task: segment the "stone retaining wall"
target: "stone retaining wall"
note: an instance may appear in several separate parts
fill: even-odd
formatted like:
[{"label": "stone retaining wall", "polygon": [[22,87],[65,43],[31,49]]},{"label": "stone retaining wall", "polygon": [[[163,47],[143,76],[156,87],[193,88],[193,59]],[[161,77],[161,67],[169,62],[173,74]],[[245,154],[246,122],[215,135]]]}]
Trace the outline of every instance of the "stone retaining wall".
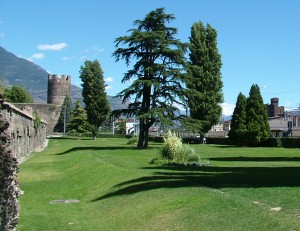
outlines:
[{"label": "stone retaining wall", "polygon": [[13,155],[18,159],[20,159],[26,156],[32,152],[41,149],[44,145],[46,141],[47,127],[47,123],[43,120],[40,121],[40,123],[35,123],[35,118],[30,114],[23,111],[16,107],[12,104],[4,102],[3,107],[1,111],[2,117],[5,121],[9,122],[9,127],[7,132],[10,138],[10,143],[8,149],[12,151]]},{"label": "stone retaining wall", "polygon": [[53,130],[58,121],[62,108],[63,107],[59,105],[49,104],[38,104],[30,103],[32,104],[26,103],[14,103],[14,107],[15,106],[24,112],[28,114],[34,115],[38,115],[41,119],[47,123],[47,133],[49,134],[53,133]]}]

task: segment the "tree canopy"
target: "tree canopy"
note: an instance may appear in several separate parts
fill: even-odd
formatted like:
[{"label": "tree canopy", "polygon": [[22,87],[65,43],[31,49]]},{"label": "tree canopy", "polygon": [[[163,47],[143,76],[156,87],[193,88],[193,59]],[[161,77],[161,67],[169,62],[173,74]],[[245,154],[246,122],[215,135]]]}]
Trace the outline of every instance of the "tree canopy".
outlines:
[{"label": "tree canopy", "polygon": [[221,66],[222,68],[221,56],[218,51],[217,42],[217,31],[208,24],[205,28],[202,22],[197,22],[192,25],[191,31],[190,44],[189,48],[190,52],[189,57],[190,59],[187,65],[188,76],[186,81],[188,90],[187,93],[187,101],[192,120],[188,122],[192,124],[191,129],[202,134],[208,132],[211,127],[219,122],[222,112],[222,108],[220,104],[223,102],[223,95],[222,91],[223,83],[221,77]]},{"label": "tree canopy", "polygon": [[93,61],[86,61],[82,67],[81,65],[80,76],[82,83],[82,91],[83,101],[86,106],[87,119],[91,126],[92,130],[93,138],[95,139],[99,128],[103,123],[106,119],[111,110],[107,97],[105,89],[106,86],[104,81],[103,72],[99,62],[97,60]]},{"label": "tree canopy", "polygon": [[160,122],[164,124],[171,123],[176,116],[178,109],[174,106],[175,102],[180,104],[184,93],[182,83],[182,72],[185,61],[184,56],[187,46],[174,37],[178,33],[176,28],[165,26],[176,18],[171,14],[166,14],[164,8],[159,8],[147,14],[143,20],[137,20],[133,23],[136,28],[129,30],[130,35],[119,37],[115,40],[117,50],[113,54],[117,61],[124,60],[128,66],[133,62],[132,68],[125,73],[122,82],[131,81],[131,85],[123,90],[117,95],[124,101],[133,100],[126,109],[121,112],[128,115],[136,115],[139,120],[139,139],[137,144],[137,148],[148,148],[148,136],[149,128],[156,122]]},{"label": "tree canopy", "polygon": [[14,85],[10,88],[5,88],[4,91],[4,97],[7,102],[14,103],[32,103],[33,101],[33,99],[29,92],[21,86]]}]

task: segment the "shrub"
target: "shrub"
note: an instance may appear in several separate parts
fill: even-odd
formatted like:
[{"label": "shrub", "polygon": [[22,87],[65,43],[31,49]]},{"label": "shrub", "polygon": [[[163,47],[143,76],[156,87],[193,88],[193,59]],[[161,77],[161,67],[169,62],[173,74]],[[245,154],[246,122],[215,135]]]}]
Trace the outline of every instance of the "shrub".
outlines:
[{"label": "shrub", "polygon": [[195,152],[195,150],[188,145],[183,145],[182,150],[182,155],[186,157],[187,162],[197,162],[201,159],[199,157]]},{"label": "shrub", "polygon": [[153,164],[157,165],[162,163],[162,160],[159,158],[151,158],[148,160],[148,164]]}]

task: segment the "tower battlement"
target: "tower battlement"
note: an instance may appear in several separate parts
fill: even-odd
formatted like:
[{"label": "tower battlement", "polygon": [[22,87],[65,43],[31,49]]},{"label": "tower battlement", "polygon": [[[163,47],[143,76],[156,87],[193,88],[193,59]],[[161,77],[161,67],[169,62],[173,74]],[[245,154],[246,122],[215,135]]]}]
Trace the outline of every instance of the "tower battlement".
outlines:
[{"label": "tower battlement", "polygon": [[71,85],[71,76],[61,75],[59,78],[59,76],[55,74],[56,75],[48,75],[48,92],[47,103],[50,104],[62,105],[64,101],[66,95],[70,97]]},{"label": "tower battlement", "polygon": [[67,75],[68,76],[64,75],[61,75],[60,77],[56,74],[51,75],[50,73],[48,76],[48,80],[52,81],[55,80],[59,82],[60,81],[67,81],[71,82],[71,76]]}]

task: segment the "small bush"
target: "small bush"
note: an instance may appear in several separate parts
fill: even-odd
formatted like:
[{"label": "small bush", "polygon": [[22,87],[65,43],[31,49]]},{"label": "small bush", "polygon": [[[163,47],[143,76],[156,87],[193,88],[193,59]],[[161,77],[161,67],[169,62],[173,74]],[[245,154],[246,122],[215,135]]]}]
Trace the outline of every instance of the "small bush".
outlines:
[{"label": "small bush", "polygon": [[137,144],[138,141],[138,137],[136,136],[132,136],[134,137],[129,138],[127,144]]},{"label": "small bush", "polygon": [[195,150],[188,145],[183,145],[182,151],[184,154],[182,155],[186,156],[187,163],[188,162],[197,162],[201,159],[200,158],[195,152]]},{"label": "small bush", "polygon": [[151,158],[148,160],[148,164],[153,164],[157,165],[162,163],[162,160],[159,158]]}]

